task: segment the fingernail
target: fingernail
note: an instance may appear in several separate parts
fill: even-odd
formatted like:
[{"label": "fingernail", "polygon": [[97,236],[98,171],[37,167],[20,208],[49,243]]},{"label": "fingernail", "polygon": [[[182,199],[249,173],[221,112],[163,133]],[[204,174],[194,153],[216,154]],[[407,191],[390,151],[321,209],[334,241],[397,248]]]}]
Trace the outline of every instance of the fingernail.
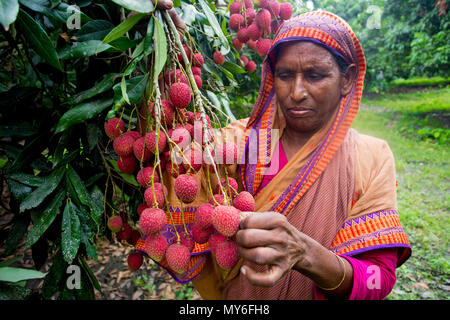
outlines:
[{"label": "fingernail", "polygon": [[244,267],[243,266],[240,268],[240,272],[245,276],[246,275],[246,271]]}]

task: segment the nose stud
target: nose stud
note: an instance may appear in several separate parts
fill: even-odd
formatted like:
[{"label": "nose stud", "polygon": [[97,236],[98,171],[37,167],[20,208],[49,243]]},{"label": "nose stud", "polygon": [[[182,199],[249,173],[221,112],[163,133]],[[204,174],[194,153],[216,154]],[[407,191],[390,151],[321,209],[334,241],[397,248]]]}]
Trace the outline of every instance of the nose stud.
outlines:
[{"label": "nose stud", "polygon": [[308,96],[307,92],[306,94],[305,92],[303,95],[303,98],[307,98]]}]

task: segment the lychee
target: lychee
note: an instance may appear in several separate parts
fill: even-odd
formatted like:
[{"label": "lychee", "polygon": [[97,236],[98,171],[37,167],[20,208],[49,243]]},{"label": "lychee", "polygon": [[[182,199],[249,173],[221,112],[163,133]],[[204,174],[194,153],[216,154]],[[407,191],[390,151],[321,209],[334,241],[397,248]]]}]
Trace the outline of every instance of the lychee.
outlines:
[{"label": "lychee", "polygon": [[254,7],[253,2],[253,0],[244,0],[245,9],[246,8],[252,8]]},{"label": "lychee", "polygon": [[144,235],[152,234],[160,231],[165,226],[166,222],[166,215],[164,211],[160,209],[152,208],[148,208],[143,211],[139,219],[139,225]]},{"label": "lychee", "polygon": [[152,181],[157,182],[159,182],[159,178],[156,171],[153,167],[145,167],[142,169],[138,171],[136,178],[138,183],[142,186],[147,188],[152,186],[151,185]]},{"label": "lychee", "polygon": [[203,82],[201,76],[197,75],[194,75],[194,79],[198,89],[201,89],[203,84]]},{"label": "lychee", "polygon": [[271,21],[271,29],[274,34],[276,34],[281,24],[281,22],[277,19],[275,19]]},{"label": "lychee", "polygon": [[117,161],[117,166],[121,172],[128,174],[129,174],[133,173],[136,167],[136,161],[134,157],[133,156],[127,157],[122,157],[120,155]]},{"label": "lychee", "polygon": [[218,264],[221,268],[225,269],[229,269],[233,267],[238,261],[240,257],[239,253],[239,249],[237,243],[231,240],[227,240],[217,245],[215,249],[215,257]]},{"label": "lychee", "polygon": [[272,18],[274,18],[278,16],[280,12],[280,3],[277,1],[279,0],[269,0],[268,7],[267,7],[270,13]]},{"label": "lychee", "polygon": [[120,136],[125,130],[125,126],[124,121],[118,118],[112,118],[105,122],[104,125],[105,132],[109,138],[113,140]]},{"label": "lychee", "polygon": [[291,4],[288,2],[283,2],[281,3],[280,4],[280,10],[279,15],[281,19],[286,20],[290,19],[291,18],[293,9]]},{"label": "lychee", "polygon": [[199,67],[195,67],[195,66],[191,68],[192,72],[194,75],[198,75],[201,76],[202,74],[201,68]]},{"label": "lychee", "polygon": [[244,56],[241,56],[240,59],[244,67],[248,64],[249,60],[248,57]]},{"label": "lychee", "polygon": [[213,232],[214,230],[212,227],[208,228],[205,229],[200,227],[196,224],[194,224],[192,228],[192,234],[194,241],[200,244],[207,243],[210,236]]},{"label": "lychee", "polygon": [[215,250],[218,244],[227,241],[227,237],[217,232],[216,232],[212,234],[211,234],[208,241],[209,246],[212,253],[215,254]]},{"label": "lychee", "polygon": [[241,211],[248,211],[253,212],[255,209],[255,201],[253,197],[250,193],[246,191],[241,191],[233,200],[233,206]]},{"label": "lychee", "polygon": [[239,14],[241,12],[242,6],[243,5],[241,1],[236,1],[231,3],[229,8],[230,12],[230,14]]},{"label": "lychee", "polygon": [[254,72],[256,69],[256,65],[254,61],[249,61],[247,65],[245,66],[246,70],[250,73]]},{"label": "lychee", "polygon": [[188,83],[187,77],[185,75],[180,69],[178,69],[174,70],[166,71],[164,74],[164,78],[167,85],[170,85],[177,82]]},{"label": "lychee", "polygon": [[191,136],[189,130],[181,126],[171,131],[173,132],[170,133],[170,138],[181,148],[179,149],[183,149],[189,146],[191,142]]},{"label": "lychee", "polygon": [[270,29],[271,16],[270,12],[266,9],[261,9],[256,15],[255,20],[258,27],[264,31],[266,31]]},{"label": "lychee", "polygon": [[128,240],[131,236],[132,231],[131,226],[127,223],[123,223],[122,229],[118,232],[117,233],[117,238],[121,240]]},{"label": "lychee", "polygon": [[238,229],[240,221],[239,210],[231,206],[220,205],[215,207],[213,211],[212,218],[212,222],[215,229],[222,234],[226,236],[230,237],[234,235]]},{"label": "lychee", "polygon": [[258,54],[263,57],[266,56],[271,46],[272,42],[272,40],[271,39],[263,38],[259,40],[258,40],[256,45]]},{"label": "lychee", "polygon": [[109,229],[113,232],[119,232],[121,229],[123,225],[123,222],[121,217],[119,216],[113,216],[108,219],[107,225]]},{"label": "lychee", "polygon": [[154,234],[156,235],[149,235],[145,240],[145,249],[150,258],[154,259],[156,261],[161,261],[165,254],[168,247],[168,245],[167,241],[165,237],[159,234]]},{"label": "lychee", "polygon": [[245,28],[241,28],[237,33],[237,37],[241,43],[245,43],[249,40],[249,36],[248,29],[244,27]]},{"label": "lychee", "polygon": [[246,21],[246,25],[249,26],[254,20],[256,16],[256,13],[254,9],[252,8],[247,8],[245,14]]},{"label": "lychee", "polygon": [[174,185],[174,189],[177,197],[185,203],[190,203],[194,200],[198,193],[200,188],[199,183],[193,176],[186,174],[182,174],[176,178]]},{"label": "lychee", "polygon": [[233,42],[233,46],[235,47],[237,51],[239,51],[243,48],[244,44],[245,43],[242,43],[237,37],[235,38],[234,38],[232,42]]},{"label": "lychee", "polygon": [[139,252],[129,253],[127,260],[129,270],[134,271],[138,270],[141,266],[143,262],[143,255]]},{"label": "lychee", "polygon": [[220,51],[215,51],[213,54],[213,59],[216,64],[223,65],[225,61],[225,57],[222,55]]},{"label": "lychee", "polygon": [[141,137],[139,133],[136,131],[127,131],[123,133],[122,136],[130,136],[135,140],[136,140]]},{"label": "lychee", "polygon": [[257,0],[257,6],[260,8],[264,8],[268,6],[269,0]]},{"label": "lychee", "polygon": [[[163,152],[166,147],[167,142],[167,138],[162,130],[159,131],[159,137],[157,132],[156,131],[152,131],[146,134],[145,137],[146,148],[151,152],[155,154],[155,153],[159,153]],[[158,145],[158,149],[157,151],[157,147]]]},{"label": "lychee", "polygon": [[256,45],[257,41],[255,40],[249,39],[249,41],[247,43],[248,47],[252,50],[256,51]]},{"label": "lychee", "polygon": [[206,229],[212,227],[212,217],[213,209],[214,209],[212,205],[208,203],[207,203],[200,205],[197,209],[197,211],[195,217],[195,223],[201,228]]},{"label": "lychee", "polygon": [[182,232],[178,235],[180,235],[180,243],[188,248],[189,252],[193,252],[192,251],[194,248],[195,242],[192,236],[185,232]]},{"label": "lychee", "polygon": [[177,178],[180,174],[184,174],[186,171],[183,165],[178,165],[172,162],[173,161],[168,161],[166,165],[166,170],[173,178]]},{"label": "lychee", "polygon": [[186,271],[189,265],[190,259],[190,253],[188,248],[182,244],[174,243],[167,248],[166,255],[167,263],[172,270],[178,273],[182,273]]},{"label": "lychee", "polygon": [[215,159],[217,163],[222,164],[235,164],[237,163],[238,151],[237,145],[233,142],[228,141],[221,144],[218,144],[215,149]]},{"label": "lychee", "polygon": [[214,194],[212,198],[209,202],[210,204],[214,206],[221,205],[225,205],[225,199],[223,195],[221,194]]},{"label": "lychee", "polygon": [[185,152],[185,156],[182,161],[183,161],[183,165],[186,171],[192,170],[195,172],[199,171],[202,165],[202,151],[197,148],[191,148]]},{"label": "lychee", "polygon": [[243,15],[235,13],[237,14],[231,14],[229,21],[229,26],[231,30],[236,31],[240,29],[245,23],[245,19]]},{"label": "lychee", "polygon": [[134,229],[133,229],[130,237],[127,241],[130,245],[135,246],[138,240],[140,239],[141,235],[139,231]]},{"label": "lychee", "polygon": [[142,214],[143,210],[149,208],[147,204],[146,203],[143,203],[139,204],[137,208],[137,212],[139,216]]},{"label": "lychee", "polygon": [[187,107],[191,101],[192,93],[190,88],[187,84],[183,83],[175,83],[170,86],[169,91],[169,96],[171,101],[175,107],[183,109]]},{"label": "lychee", "polygon": [[248,31],[249,39],[257,41],[255,40],[257,40],[262,37],[263,33],[263,31],[258,27],[256,23],[252,23],[248,28]]},{"label": "lychee", "polygon": [[228,191],[228,186],[229,186],[231,194],[231,196],[233,196],[237,194],[238,188],[238,184],[234,178],[230,177],[228,177],[228,185],[225,181],[225,179],[224,177],[220,179],[220,184],[217,184],[215,190],[216,193],[220,193],[220,186],[221,184],[222,186],[222,188],[226,191]]},{"label": "lychee", "polygon": [[156,203],[159,208],[163,208],[165,202],[165,198],[163,193],[163,189],[164,187],[164,191],[167,195],[167,188],[159,183],[154,183],[154,192],[152,187],[146,189],[144,193],[144,197],[146,202],[149,207],[154,207],[152,206]]},{"label": "lychee", "polygon": [[[174,107],[171,101],[169,100],[161,100],[161,120],[164,124],[164,121],[167,125],[171,124],[174,118]],[[149,114],[153,115],[154,118],[155,116],[154,103],[152,103],[149,107]]]},{"label": "lychee", "polygon": [[196,68],[197,67],[201,68],[203,66],[204,60],[203,56],[199,53],[195,53],[197,54],[194,54],[193,60],[193,64]]},{"label": "lychee", "polygon": [[152,156],[152,153],[146,148],[145,143],[145,137],[141,137],[135,141],[133,145],[133,152],[135,157],[140,161],[145,162],[150,160]]}]

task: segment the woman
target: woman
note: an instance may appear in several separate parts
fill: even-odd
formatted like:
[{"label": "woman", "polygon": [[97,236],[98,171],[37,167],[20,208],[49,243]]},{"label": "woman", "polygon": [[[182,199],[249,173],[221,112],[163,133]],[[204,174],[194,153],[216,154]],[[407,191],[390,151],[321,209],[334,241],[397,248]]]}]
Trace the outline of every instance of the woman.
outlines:
[{"label": "woman", "polygon": [[[243,188],[254,196],[256,204],[255,213],[242,220],[235,238],[240,247],[241,261],[230,270],[221,270],[208,254],[200,254],[208,248],[200,249],[197,263],[191,270],[195,269],[193,283],[204,299],[324,299],[334,297],[353,299],[382,299],[391,291],[395,281],[395,268],[401,265],[411,254],[409,241],[401,226],[396,209],[396,181],[393,155],[384,141],[360,134],[350,128],[360,104],[366,67],[364,55],[360,44],[349,25],[340,18],[328,12],[318,11],[304,14],[285,22],[279,30],[263,64],[261,89],[250,118],[237,121],[227,128],[227,135],[242,137],[240,150],[244,161],[231,174],[239,178]],[[253,161],[256,153],[258,161]]]}]

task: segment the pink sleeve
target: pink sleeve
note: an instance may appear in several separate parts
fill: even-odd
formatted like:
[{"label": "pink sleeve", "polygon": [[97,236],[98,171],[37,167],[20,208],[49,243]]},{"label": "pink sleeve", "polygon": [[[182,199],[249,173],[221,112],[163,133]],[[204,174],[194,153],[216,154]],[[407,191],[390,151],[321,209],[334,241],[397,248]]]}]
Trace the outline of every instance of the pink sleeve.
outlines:
[{"label": "pink sleeve", "polygon": [[[349,261],[353,268],[353,286],[348,299],[351,300],[382,300],[390,293],[396,281],[395,271],[397,264],[397,247],[390,249],[383,249],[373,250],[351,257],[340,255],[348,261]],[[314,286],[314,293],[317,300],[324,300],[328,299],[326,292]]]}]

